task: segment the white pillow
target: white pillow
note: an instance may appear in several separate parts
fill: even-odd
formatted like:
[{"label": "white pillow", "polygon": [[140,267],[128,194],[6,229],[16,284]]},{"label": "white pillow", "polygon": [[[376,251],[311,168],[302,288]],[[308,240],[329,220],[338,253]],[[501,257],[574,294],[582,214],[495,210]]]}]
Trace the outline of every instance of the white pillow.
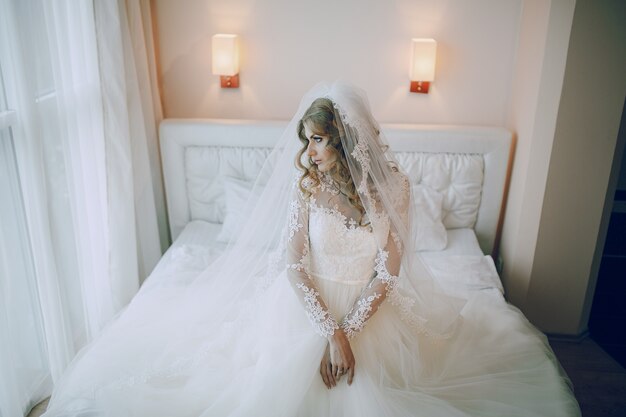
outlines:
[{"label": "white pillow", "polygon": [[[252,194],[253,182],[243,180],[231,177],[224,176],[219,178],[224,190],[226,211],[223,224],[220,232],[216,239],[219,242],[227,243],[238,235],[242,226],[246,223],[249,218],[249,213],[245,213],[246,203]],[[258,192],[262,192],[261,187]]]},{"label": "white pillow", "polygon": [[[414,242],[416,250],[423,251],[444,250],[447,245],[447,232],[442,222],[442,215],[443,195],[429,187],[420,184],[413,187],[413,202],[415,206]],[[248,219],[245,210],[246,203],[251,196],[253,186],[252,182],[230,177],[224,176],[219,178],[225,193],[226,213],[222,227],[216,239],[219,242],[227,243],[238,235],[242,226]],[[262,187],[257,192],[262,193]]]},{"label": "white pillow", "polygon": [[432,251],[445,249],[447,245],[447,232],[442,220],[443,194],[429,187],[420,184],[413,187],[413,204],[415,205],[414,234],[414,239],[415,249],[421,251]]}]

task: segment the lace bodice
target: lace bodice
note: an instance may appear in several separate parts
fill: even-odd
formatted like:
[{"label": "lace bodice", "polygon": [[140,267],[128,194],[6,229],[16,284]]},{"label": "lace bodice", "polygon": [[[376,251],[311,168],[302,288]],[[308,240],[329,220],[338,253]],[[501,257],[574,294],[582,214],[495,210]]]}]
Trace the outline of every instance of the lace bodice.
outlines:
[{"label": "lace bodice", "polygon": [[321,279],[362,286],[370,281],[374,272],[375,260],[377,249],[376,239],[369,227],[359,227],[354,219],[348,219],[338,210],[320,207],[313,203],[309,202],[309,224],[310,258],[309,273],[314,280]]},{"label": "lace bodice", "polygon": [[[308,196],[300,190],[296,181],[294,185],[294,194],[290,204],[287,255],[288,276],[305,307],[305,311],[317,332],[326,337],[341,327],[350,338],[363,329],[365,323],[395,286],[400,262],[400,252],[391,237],[389,221],[378,218],[378,226],[374,232],[366,218],[351,203],[326,179],[318,185],[306,184]],[[357,285],[365,288],[351,310],[339,323],[330,313],[315,284],[317,280],[328,280],[350,285]]]}]

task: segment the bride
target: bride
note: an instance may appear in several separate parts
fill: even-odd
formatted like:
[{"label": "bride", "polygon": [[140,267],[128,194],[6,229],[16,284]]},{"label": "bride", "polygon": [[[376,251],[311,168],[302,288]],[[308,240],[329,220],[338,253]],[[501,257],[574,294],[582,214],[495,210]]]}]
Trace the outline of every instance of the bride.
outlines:
[{"label": "bride", "polygon": [[336,83],[314,87],[302,100],[301,105],[267,161],[251,193],[246,222],[224,253],[198,275],[172,269],[168,276],[149,279],[131,303],[98,338],[79,354],[55,389],[44,417],[65,416],[426,416],[575,416],[581,414],[568,381],[545,339],[518,310],[501,300],[478,293],[462,300],[442,292],[414,249],[416,214],[410,200],[410,184],[396,162],[371,112],[364,92],[350,85]]}]

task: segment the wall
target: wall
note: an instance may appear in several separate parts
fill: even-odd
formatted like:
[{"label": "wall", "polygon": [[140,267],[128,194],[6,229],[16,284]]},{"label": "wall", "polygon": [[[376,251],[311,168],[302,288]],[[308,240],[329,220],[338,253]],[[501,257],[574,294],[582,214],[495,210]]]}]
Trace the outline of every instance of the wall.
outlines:
[{"label": "wall", "polygon": [[[290,119],[302,95],[319,80],[349,79],[368,91],[374,114],[382,122],[448,123],[503,126],[506,120],[516,47],[521,0],[395,0],[391,1],[357,0],[298,2],[287,0],[188,0],[182,1],[154,0],[158,30],[162,94],[166,117],[246,118],[253,119]],[[216,33],[238,33],[241,38],[241,87],[237,90],[219,89],[219,77],[212,75],[210,70],[211,36]],[[408,69],[411,37],[434,37],[439,47],[436,78],[429,95],[409,93]]]},{"label": "wall", "polygon": [[[162,94],[166,117],[289,119],[303,93],[318,80],[348,79],[368,90],[375,116],[382,122],[442,123],[506,126],[516,134],[517,145],[501,238],[502,276],[508,298],[545,332],[576,335],[584,332],[596,275],[597,241],[603,242],[602,211],[619,119],[615,97],[623,92],[624,30],[616,22],[626,19],[620,0],[396,0],[392,1],[358,0],[299,2],[283,0],[188,0],[182,1],[155,0]],[[242,39],[241,89],[220,90],[218,77],[210,74],[210,40],[213,33],[238,33]],[[434,37],[439,45],[436,79],[429,95],[408,94],[408,64],[411,37]]]},{"label": "wall", "polygon": [[525,0],[523,7],[520,29],[520,40],[510,110],[507,125],[516,135],[517,142],[500,248],[504,268],[502,277],[508,300],[527,313],[526,298],[531,278],[543,201],[565,69],[571,26],[574,10],[574,0]]},{"label": "wall", "polygon": [[625,26],[626,4],[615,0],[554,0],[547,2],[540,0],[526,0],[523,7],[518,58],[513,86],[509,127],[517,133],[518,141],[500,249],[504,265],[503,280],[509,300],[518,306],[532,322],[545,332],[574,336],[585,334],[606,229],[607,217],[606,203],[626,85]]},{"label": "wall", "polygon": [[[610,208],[613,198],[612,192],[607,195],[626,90],[626,3],[621,0],[577,0],[562,91],[553,143],[530,284],[526,301],[529,319],[546,331],[579,334],[585,332],[606,231],[605,205]],[[554,314],[554,305],[559,305],[558,314]]]}]

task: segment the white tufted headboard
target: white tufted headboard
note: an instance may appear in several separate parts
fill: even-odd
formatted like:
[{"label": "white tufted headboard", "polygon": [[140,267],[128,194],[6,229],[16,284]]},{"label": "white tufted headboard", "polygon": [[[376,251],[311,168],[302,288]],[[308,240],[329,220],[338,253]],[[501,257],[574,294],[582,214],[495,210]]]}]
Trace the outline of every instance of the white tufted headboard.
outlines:
[{"label": "white tufted headboard", "polygon": [[[443,193],[443,221],[446,228],[473,227],[483,252],[490,255],[494,250],[508,168],[512,137],[510,132],[503,128],[431,125],[382,124],[382,128],[397,156],[399,162],[414,184],[423,183]],[[271,148],[286,126],[286,122],[269,122],[241,120],[190,119],[165,119],[160,126],[160,141],[171,235],[174,240],[190,220],[201,219],[217,223],[222,222],[224,215],[223,191],[217,178],[222,175],[252,180],[256,177]]]}]

